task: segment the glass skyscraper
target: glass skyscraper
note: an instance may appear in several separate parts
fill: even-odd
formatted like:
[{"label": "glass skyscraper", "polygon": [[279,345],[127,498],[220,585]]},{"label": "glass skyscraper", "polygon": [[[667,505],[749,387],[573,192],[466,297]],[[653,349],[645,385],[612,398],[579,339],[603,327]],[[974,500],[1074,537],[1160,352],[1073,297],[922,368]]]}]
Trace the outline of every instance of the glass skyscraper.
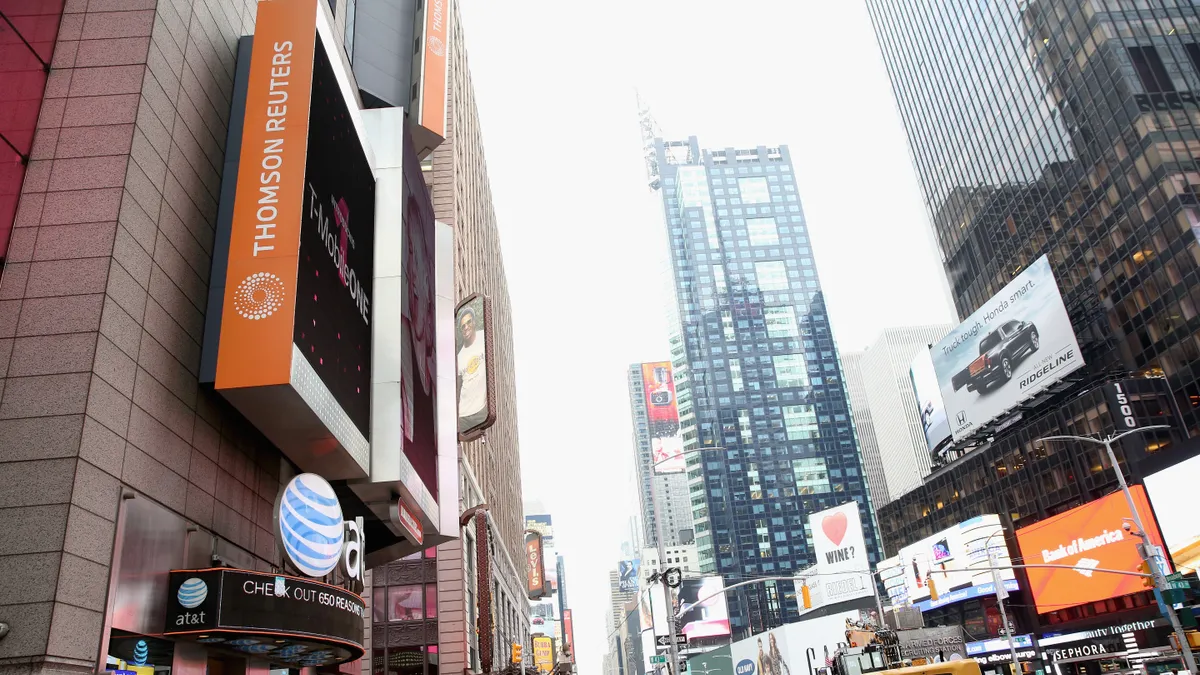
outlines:
[{"label": "glass skyscraper", "polygon": [[1030,263],[1048,254],[1087,364],[1079,377],[1093,382],[1127,374],[1167,377],[1189,437],[1200,435],[1200,111],[1200,7],[1192,0],[1026,0],[1015,2],[964,3],[951,0],[868,0],[867,4],[905,128],[959,315],[969,315]]},{"label": "glass skyscraper", "polygon": [[[721,573],[727,585],[755,576],[787,576],[816,562],[809,544],[808,515],[854,499],[859,503],[872,561],[877,560],[869,497],[851,420],[842,370],[832,336],[787,147],[702,150],[694,136],[683,142],[655,138],[647,156],[652,186],[661,190],[669,239],[679,331],[673,342],[683,431],[687,447],[705,450],[687,455],[697,548],[703,570]],[[749,585],[728,594],[734,634],[754,632],[798,618],[791,583]]]}]

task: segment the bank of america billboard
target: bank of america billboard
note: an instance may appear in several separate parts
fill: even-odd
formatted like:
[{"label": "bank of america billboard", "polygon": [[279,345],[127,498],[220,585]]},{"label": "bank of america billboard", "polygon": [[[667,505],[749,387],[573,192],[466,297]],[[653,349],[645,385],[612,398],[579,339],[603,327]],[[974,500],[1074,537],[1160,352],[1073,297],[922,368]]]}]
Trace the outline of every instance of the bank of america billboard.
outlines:
[{"label": "bank of america billboard", "polygon": [[641,364],[645,402],[652,448],[651,454],[656,473],[674,473],[686,471],[675,387],[671,362],[666,361]]},{"label": "bank of america billboard", "polygon": [[954,440],[959,441],[972,434],[976,429],[1084,365],[1077,341],[1047,257],[1043,255],[930,350]]}]

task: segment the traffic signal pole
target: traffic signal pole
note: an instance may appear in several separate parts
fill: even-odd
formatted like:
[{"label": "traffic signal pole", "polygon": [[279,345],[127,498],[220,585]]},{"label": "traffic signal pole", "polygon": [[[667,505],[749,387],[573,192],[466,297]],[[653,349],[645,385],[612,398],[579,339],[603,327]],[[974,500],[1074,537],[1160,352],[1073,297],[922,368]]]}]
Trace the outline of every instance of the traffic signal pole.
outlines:
[{"label": "traffic signal pole", "polygon": [[[1153,553],[1154,549],[1112,446],[1113,442],[1126,436],[1153,430],[1170,429],[1170,425],[1149,425],[1100,439],[1078,436],[1050,436],[1039,440],[1073,440],[1103,445],[1128,505],[1136,532],[1142,543],[1139,552],[1147,566],[1157,594],[1167,590],[1166,578]],[[1194,655],[1191,650],[1189,642],[1173,606],[1165,601],[1160,604],[1171,624],[1179,644],[1179,649],[1185,666],[1192,675],[1199,675]]]},{"label": "traffic signal pole", "polygon": [[[673,672],[679,675],[679,662],[678,649],[675,641],[676,625],[672,590],[666,579],[665,573],[666,567],[664,540],[664,532],[662,524],[662,515],[659,509],[656,482],[658,475],[654,470],[657,465],[651,467],[651,478],[650,493],[655,520],[657,551],[659,565],[657,573],[658,581],[663,586],[665,603],[665,617],[667,617],[670,661],[667,671],[668,675]],[[651,633],[655,634],[653,617],[651,617]]]}]

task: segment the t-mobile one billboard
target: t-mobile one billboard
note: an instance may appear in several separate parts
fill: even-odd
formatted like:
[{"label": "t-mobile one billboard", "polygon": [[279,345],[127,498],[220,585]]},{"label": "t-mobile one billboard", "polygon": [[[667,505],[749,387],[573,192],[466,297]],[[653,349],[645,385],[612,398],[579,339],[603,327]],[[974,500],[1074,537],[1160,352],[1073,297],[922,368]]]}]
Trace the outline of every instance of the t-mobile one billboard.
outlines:
[{"label": "t-mobile one billboard", "polygon": [[673,473],[685,471],[685,461],[683,455],[683,441],[680,431],[680,423],[672,367],[670,361],[641,363],[643,385],[652,449],[652,459],[657,473]]},{"label": "t-mobile one billboard", "polygon": [[328,16],[315,0],[259,3],[248,73],[237,177],[223,269],[214,274],[213,285],[220,289],[220,337],[213,377],[216,388],[292,459],[329,478],[363,478],[369,462],[375,195],[375,171],[366,150],[364,126],[341,62],[337,60]]},{"label": "t-mobile one billboard", "polygon": [[[1135,572],[1141,560],[1136,548],[1138,537],[1124,531],[1123,524],[1132,517],[1126,497],[1119,491],[1016,531],[1017,542],[1026,564],[1047,564],[1069,566],[1065,568],[1028,568],[1027,573],[1035,605],[1041,613],[1143,591],[1142,577],[1103,571],[1108,570]],[[1137,484],[1129,489],[1153,545],[1162,546],[1162,539],[1143,487]]]},{"label": "t-mobile one billboard", "polygon": [[1033,263],[930,350],[954,440],[959,441],[971,435],[976,429],[1084,365],[1077,341],[1047,257],[1043,256]]}]

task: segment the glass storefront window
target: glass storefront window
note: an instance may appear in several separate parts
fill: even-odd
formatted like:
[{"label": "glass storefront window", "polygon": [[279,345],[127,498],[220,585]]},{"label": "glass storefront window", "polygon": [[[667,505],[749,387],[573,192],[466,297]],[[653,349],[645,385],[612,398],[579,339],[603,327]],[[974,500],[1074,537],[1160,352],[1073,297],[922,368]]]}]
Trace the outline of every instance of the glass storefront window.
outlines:
[{"label": "glass storefront window", "polygon": [[383,622],[387,620],[386,611],[387,604],[385,600],[385,590],[383,587],[373,588],[372,597],[372,617],[374,622]]},{"label": "glass storefront window", "polygon": [[425,585],[426,609],[426,618],[432,619],[437,617],[437,607],[438,603],[437,592],[437,587],[433,584]]},{"label": "glass storefront window", "polygon": [[423,609],[423,587],[419,585],[411,585],[407,586],[396,586],[388,588],[388,620],[393,621],[420,620],[424,618]]},{"label": "glass storefront window", "polygon": [[394,647],[388,649],[387,670],[387,675],[423,675],[424,669],[424,647],[418,646],[414,647]]}]

